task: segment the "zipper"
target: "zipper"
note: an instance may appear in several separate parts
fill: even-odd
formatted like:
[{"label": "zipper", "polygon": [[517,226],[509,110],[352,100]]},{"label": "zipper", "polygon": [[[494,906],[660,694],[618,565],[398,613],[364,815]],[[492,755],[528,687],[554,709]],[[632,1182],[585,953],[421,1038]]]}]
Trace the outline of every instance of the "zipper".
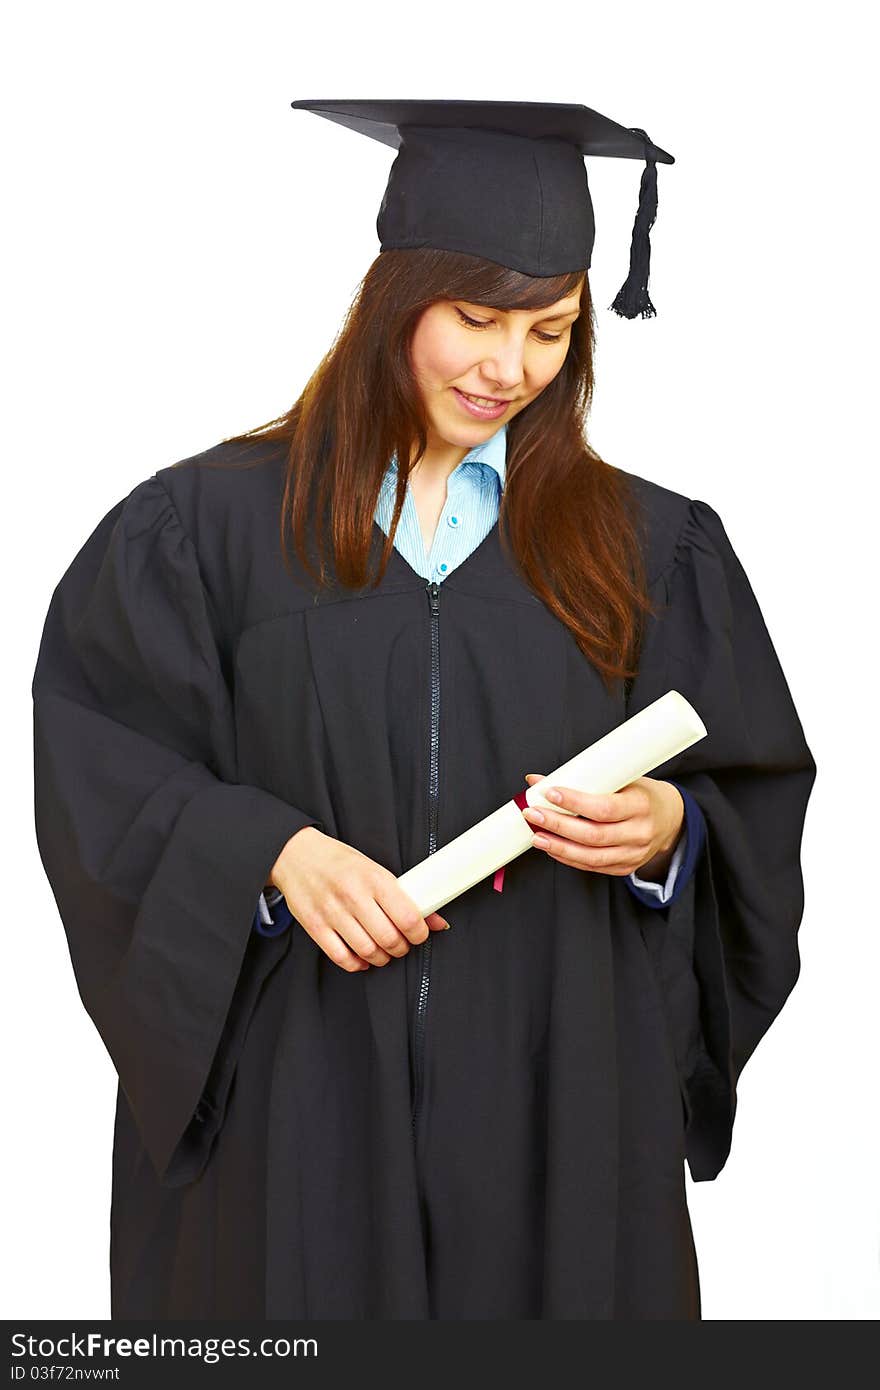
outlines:
[{"label": "zipper", "polygon": [[[433,580],[426,589],[430,607],[431,631],[431,704],[428,799],[428,820],[429,824],[428,855],[435,853],[437,841],[437,817],[439,782],[439,718],[440,696],[439,661],[439,601],[440,585]],[[414,1032],[414,1092],[412,1114],[412,1125],[415,1132],[423,1084],[425,1029],[425,1021],[430,982],[432,941],[433,933],[429,931],[428,937],[415,948],[419,965],[419,985],[415,1009]]]}]

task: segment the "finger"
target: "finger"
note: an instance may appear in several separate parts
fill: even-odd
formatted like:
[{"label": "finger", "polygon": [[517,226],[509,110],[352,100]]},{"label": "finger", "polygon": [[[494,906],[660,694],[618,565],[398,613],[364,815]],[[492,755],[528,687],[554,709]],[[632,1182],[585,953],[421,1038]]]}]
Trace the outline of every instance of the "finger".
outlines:
[{"label": "finger", "polygon": [[[549,830],[559,834],[587,842],[587,838],[583,832],[584,821],[573,820],[573,816],[581,816],[572,808],[566,807],[570,814],[557,815],[545,807],[523,808],[523,815],[536,832]],[[524,778],[531,785],[544,778],[544,774],[528,773]],[[549,792],[546,799],[550,799]]]},{"label": "finger", "polygon": [[[411,948],[411,944],[391,920],[378,902],[374,901],[360,905],[355,915],[367,934],[385,951],[398,958],[407,954]],[[440,931],[448,929],[449,924],[438,912],[432,912],[425,920],[429,930]],[[358,952],[363,955],[363,951]]]},{"label": "finger", "polygon": [[545,794],[547,800],[557,804],[560,808],[589,820],[602,823],[609,822],[617,823],[632,817],[634,809],[631,797],[623,792],[604,794],[590,793],[577,789],[561,786],[554,786]]},{"label": "finger", "polygon": [[617,849],[623,854],[634,854],[641,851],[646,844],[644,820],[638,818],[606,824],[577,815],[556,814],[548,809],[527,807],[522,813],[535,834],[549,834],[588,848],[608,850]]},{"label": "finger", "polygon": [[[545,799],[555,801],[558,791],[560,808],[569,814],[557,815],[545,807],[524,809],[523,813],[528,822],[537,830],[548,830],[567,838],[595,845],[610,845],[612,841],[635,846],[644,838],[641,827],[634,824],[626,828],[623,822],[622,800],[626,792],[626,802],[633,802],[628,791],[637,784],[632,783],[626,788],[614,794],[593,794],[566,787],[554,787],[546,795]],[[635,810],[641,811],[642,793],[640,788],[636,806],[630,805],[628,817],[635,820]],[[528,773],[525,780],[531,784],[544,778],[544,774]],[[584,825],[593,826],[595,835],[584,834]],[[602,827],[607,821],[609,827],[603,832]],[[609,814],[613,802],[615,813]]]},{"label": "finger", "polygon": [[[566,804],[564,798],[556,795],[557,790],[554,786],[546,790],[542,788],[541,792],[545,799],[556,801],[561,805]],[[527,773],[524,778],[531,788],[538,783],[546,780],[546,774]],[[569,803],[565,808],[573,814],[582,814],[579,812],[575,812]],[[580,793],[574,795],[585,795]]]},{"label": "finger", "polygon": [[399,932],[412,944],[418,944],[427,939],[430,929],[415,903],[399,886],[395,877],[389,873],[386,878],[381,879],[374,890],[375,900]]},{"label": "finger", "polygon": [[[587,822],[575,817],[553,817],[550,813],[528,809],[523,813],[535,835],[534,843],[540,848],[546,848],[548,843],[566,843],[578,846],[582,849],[595,848],[602,842],[595,837],[601,833],[601,828],[592,826]],[[538,820],[537,816],[542,816],[543,820]]]},{"label": "finger", "polygon": [[558,814],[543,807],[525,807],[522,813],[527,822],[536,834],[552,835],[557,839],[565,839],[585,847],[596,847],[619,840],[619,825],[607,826],[593,822],[576,814]]},{"label": "finger", "polygon": [[350,916],[336,921],[334,929],[359,957],[375,965],[386,965],[391,958],[391,954],[378,944],[372,936],[355,917]]},{"label": "finger", "polygon": [[436,911],[426,916],[425,921],[431,930],[450,930],[451,924]]},{"label": "finger", "polygon": [[351,949],[336,931],[328,927],[321,927],[313,930],[306,928],[308,933],[332,962],[348,972],[353,973],[370,968],[370,964]]},{"label": "finger", "polygon": [[[358,919],[366,932],[380,947],[392,956],[399,958],[406,955],[411,948],[411,943],[390,920],[381,905],[375,901],[360,908],[358,912]],[[439,913],[433,912],[424,920],[430,931],[440,931],[448,929],[449,924]],[[363,950],[358,953],[364,955]]]},{"label": "finger", "polygon": [[628,874],[632,869],[632,855],[627,856],[626,851],[619,846],[612,846],[604,848],[587,848],[561,836],[541,832],[534,842],[536,847],[558,862],[580,869],[620,876]]},{"label": "finger", "polygon": [[[357,907],[352,913],[355,920],[362,928],[365,935],[378,947],[387,954],[386,959],[392,956],[401,957],[407,954],[410,949],[410,943],[375,899],[358,903]],[[360,946],[355,946],[359,954],[366,955]]]}]

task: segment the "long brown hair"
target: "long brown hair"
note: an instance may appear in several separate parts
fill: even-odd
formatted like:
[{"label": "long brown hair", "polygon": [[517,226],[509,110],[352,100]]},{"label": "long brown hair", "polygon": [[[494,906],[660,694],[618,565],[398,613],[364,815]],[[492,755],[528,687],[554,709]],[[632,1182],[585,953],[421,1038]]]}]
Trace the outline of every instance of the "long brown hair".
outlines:
[{"label": "long brown hair", "polygon": [[[365,274],[334,342],[288,413],[223,442],[285,441],[289,449],[281,518],[281,539],[286,558],[286,524],[301,563],[321,584],[327,583],[327,556],[320,537],[325,533],[332,543],[334,583],[357,590],[368,585],[374,516],[382,481],[393,454],[398,464],[394,514],[372,583],[378,583],[388,564],[411,470],[427,448],[427,419],[408,350],[421,313],[435,301],[447,298],[504,310],[546,308],[581,287],[581,315],[573,325],[566,360],[554,379],[508,425],[506,475],[499,513],[499,537],[526,582],[569,631],[606,682],[635,676],[643,613],[655,611],[647,595],[638,503],[625,476],[598,456],[585,439],[585,421],[592,395],[595,322],[587,275],[581,271],[538,279],[469,255],[431,249],[381,252]],[[317,573],[308,554],[307,542],[317,540]],[[323,523],[315,529],[312,507]]]}]

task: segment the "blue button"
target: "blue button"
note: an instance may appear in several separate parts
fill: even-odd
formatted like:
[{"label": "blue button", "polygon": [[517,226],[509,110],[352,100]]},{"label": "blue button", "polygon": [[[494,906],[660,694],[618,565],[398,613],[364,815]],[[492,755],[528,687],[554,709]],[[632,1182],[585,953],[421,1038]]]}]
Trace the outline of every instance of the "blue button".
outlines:
[{"label": "blue button", "polygon": [[457,527],[459,523],[459,517],[451,515],[448,518],[448,524],[453,527]]},{"label": "blue button", "polygon": [[446,563],[441,563],[439,567],[439,568],[441,572],[445,572],[446,571],[448,567]]}]

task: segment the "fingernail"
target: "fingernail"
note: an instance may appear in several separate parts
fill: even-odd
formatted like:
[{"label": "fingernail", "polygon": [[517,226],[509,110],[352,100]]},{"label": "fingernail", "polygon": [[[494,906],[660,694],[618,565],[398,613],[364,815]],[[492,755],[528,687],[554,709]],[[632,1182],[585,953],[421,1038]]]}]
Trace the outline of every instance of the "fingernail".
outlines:
[{"label": "fingernail", "polygon": [[542,812],[536,808],[529,807],[524,813],[527,819],[533,820],[542,823],[544,822],[545,818]]},{"label": "fingernail", "polygon": [[547,794],[547,799],[558,804],[562,799],[562,795],[557,789],[550,789]]},{"label": "fingernail", "polygon": [[450,929],[451,925],[451,923],[450,923],[444,919],[444,929],[446,930]]},{"label": "fingernail", "polygon": [[547,847],[550,843],[548,838],[543,835],[538,835],[534,837],[533,844],[539,847]]}]

